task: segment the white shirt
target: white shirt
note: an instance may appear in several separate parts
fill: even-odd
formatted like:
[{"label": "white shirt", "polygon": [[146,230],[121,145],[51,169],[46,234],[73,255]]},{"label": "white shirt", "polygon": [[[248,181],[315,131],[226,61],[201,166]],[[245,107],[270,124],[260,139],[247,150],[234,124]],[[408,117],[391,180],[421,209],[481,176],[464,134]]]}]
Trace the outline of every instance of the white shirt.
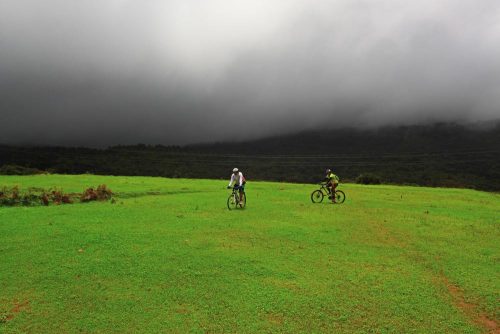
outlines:
[{"label": "white shirt", "polygon": [[229,186],[232,186],[233,183],[238,184],[240,185],[238,186],[242,186],[243,182],[243,174],[240,172],[239,172],[236,174],[232,173],[230,181]]}]

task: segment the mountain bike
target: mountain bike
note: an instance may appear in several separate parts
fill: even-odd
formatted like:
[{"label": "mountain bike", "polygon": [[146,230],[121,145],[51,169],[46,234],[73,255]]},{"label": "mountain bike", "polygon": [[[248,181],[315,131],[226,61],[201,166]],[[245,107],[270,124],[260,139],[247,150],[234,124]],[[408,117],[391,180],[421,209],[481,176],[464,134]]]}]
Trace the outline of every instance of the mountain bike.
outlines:
[{"label": "mountain bike", "polygon": [[240,187],[236,186],[232,188],[232,192],[228,198],[227,201],[227,206],[229,210],[231,210],[239,208],[243,209],[246,205],[246,197],[247,197],[245,192],[242,193],[242,198],[240,198],[240,194],[239,191]]},{"label": "mountain bike", "polygon": [[[326,195],[329,199],[331,195],[328,188],[326,183],[320,183],[320,189],[313,191],[311,195],[311,201],[314,203],[321,203]],[[344,203],[346,197],[344,192],[340,190],[336,190],[335,193],[335,203],[340,204]]]}]

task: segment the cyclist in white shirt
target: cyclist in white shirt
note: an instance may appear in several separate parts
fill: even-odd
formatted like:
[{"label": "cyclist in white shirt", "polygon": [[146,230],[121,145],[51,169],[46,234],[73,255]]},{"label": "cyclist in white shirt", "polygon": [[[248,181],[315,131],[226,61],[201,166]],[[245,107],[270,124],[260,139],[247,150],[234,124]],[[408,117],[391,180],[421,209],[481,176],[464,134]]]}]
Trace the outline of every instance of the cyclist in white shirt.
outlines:
[{"label": "cyclist in white shirt", "polygon": [[240,201],[242,202],[245,195],[244,186],[245,188],[246,181],[242,173],[237,169],[239,168],[234,168],[231,177],[229,184],[227,188],[231,188],[234,183],[234,187],[239,190],[240,197]]}]

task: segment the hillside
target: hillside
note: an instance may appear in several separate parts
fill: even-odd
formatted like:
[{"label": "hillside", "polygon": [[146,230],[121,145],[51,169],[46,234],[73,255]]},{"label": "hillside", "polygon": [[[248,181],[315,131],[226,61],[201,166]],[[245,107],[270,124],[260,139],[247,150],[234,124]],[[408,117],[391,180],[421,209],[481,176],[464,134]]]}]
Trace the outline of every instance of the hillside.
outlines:
[{"label": "hillside", "polygon": [[368,130],[347,129],[315,131],[244,142],[195,145],[180,147],[155,145],[119,146],[101,149],[50,147],[22,147],[0,146],[0,165],[18,165],[59,173],[74,174],[87,173],[107,175],[138,175],[198,178],[225,178],[235,165],[243,170],[249,179],[310,183],[320,180],[326,167],[333,168],[343,181],[354,181],[360,174],[371,173],[380,178],[384,183],[450,187],[464,187],[495,191],[500,191],[500,123],[478,128],[455,124],[439,124],[423,126],[391,127]]}]

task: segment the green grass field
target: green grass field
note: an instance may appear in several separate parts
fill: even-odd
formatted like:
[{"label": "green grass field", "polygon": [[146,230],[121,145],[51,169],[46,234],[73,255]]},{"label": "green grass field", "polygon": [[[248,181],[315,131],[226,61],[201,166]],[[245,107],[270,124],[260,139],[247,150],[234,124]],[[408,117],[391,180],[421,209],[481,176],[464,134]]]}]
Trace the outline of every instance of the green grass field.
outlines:
[{"label": "green grass field", "polygon": [[0,176],[0,186],[45,187],[57,186],[69,192],[81,192],[84,188],[104,183],[117,193],[115,204],[109,202],[40,207],[0,207],[0,333],[394,333],[498,333],[500,316],[500,195],[469,190],[388,186],[340,185],[348,196],[344,205],[312,204],[308,196],[316,186],[249,181],[247,187],[248,201],[246,210],[227,211],[225,181],[124,177],[42,175],[22,177]]}]

